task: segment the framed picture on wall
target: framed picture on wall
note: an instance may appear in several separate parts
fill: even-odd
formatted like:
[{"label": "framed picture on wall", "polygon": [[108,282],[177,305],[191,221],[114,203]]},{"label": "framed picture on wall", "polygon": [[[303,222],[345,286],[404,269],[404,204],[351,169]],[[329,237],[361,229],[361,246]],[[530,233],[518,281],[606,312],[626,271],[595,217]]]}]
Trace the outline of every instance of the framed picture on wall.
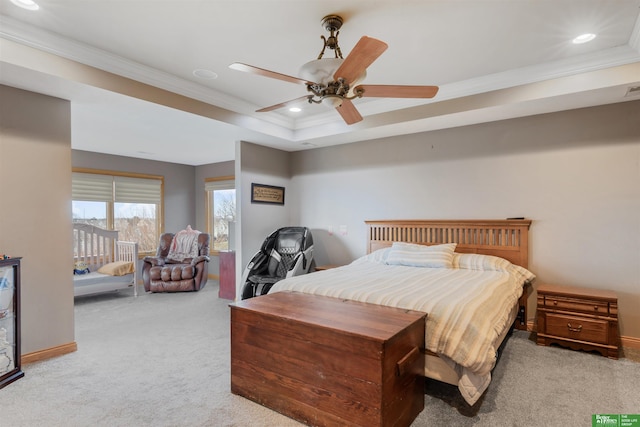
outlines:
[{"label": "framed picture on wall", "polygon": [[285,189],[284,187],[275,186],[260,184],[252,183],[251,192],[251,203],[275,204],[280,205],[284,205]]}]

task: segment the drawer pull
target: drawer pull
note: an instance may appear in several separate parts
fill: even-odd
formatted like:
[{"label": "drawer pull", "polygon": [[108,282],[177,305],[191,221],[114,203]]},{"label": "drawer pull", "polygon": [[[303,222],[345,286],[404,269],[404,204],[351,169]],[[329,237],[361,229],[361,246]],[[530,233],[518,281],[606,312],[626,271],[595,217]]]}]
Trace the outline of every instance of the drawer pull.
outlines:
[{"label": "drawer pull", "polygon": [[553,303],[553,305],[558,305],[558,301],[556,300],[554,300]]},{"label": "drawer pull", "polygon": [[567,326],[569,330],[569,331],[576,332],[581,332],[582,326],[583,325],[579,325],[576,327],[572,327],[571,323],[568,323]]},{"label": "drawer pull", "polygon": [[599,307],[598,306],[594,306],[594,311],[598,311]]}]

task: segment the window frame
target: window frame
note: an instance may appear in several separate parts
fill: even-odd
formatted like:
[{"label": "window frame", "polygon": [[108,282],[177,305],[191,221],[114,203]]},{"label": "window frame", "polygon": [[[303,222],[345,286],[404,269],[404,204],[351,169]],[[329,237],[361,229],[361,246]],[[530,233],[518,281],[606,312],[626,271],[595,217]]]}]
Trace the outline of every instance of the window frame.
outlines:
[{"label": "window frame", "polygon": [[[221,250],[214,249],[213,240],[214,236],[212,228],[213,221],[212,220],[212,214],[213,216],[212,208],[213,202],[212,195],[213,191],[207,190],[207,183],[219,182],[226,181],[233,181],[233,188],[235,191],[235,178],[234,174],[229,176],[225,176],[205,178],[204,180],[205,204],[206,228],[207,232],[211,237],[210,252],[209,250],[210,255],[218,256]],[[237,212],[237,197],[236,199],[236,214]]]},{"label": "window frame", "polygon": [[[160,180],[160,199],[156,211],[156,221],[157,235],[154,240],[159,241],[160,235],[164,233],[164,176],[129,172],[116,171],[100,169],[82,168],[72,167],[72,173],[79,173],[101,175],[113,178],[118,177]],[[107,206],[107,229],[114,230],[115,222],[115,201],[112,194],[112,200],[105,202]],[[139,258],[149,255],[155,255],[156,249],[150,251],[139,251]],[[72,195],[72,201],[74,200]]]}]

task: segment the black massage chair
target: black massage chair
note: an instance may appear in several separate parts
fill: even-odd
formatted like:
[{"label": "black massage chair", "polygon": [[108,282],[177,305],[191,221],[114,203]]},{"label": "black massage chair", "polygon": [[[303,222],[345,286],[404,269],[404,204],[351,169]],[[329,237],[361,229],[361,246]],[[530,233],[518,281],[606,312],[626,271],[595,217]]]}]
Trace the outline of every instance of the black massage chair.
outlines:
[{"label": "black massage chair", "polygon": [[265,239],[259,252],[256,253],[248,264],[243,274],[242,280],[244,284],[242,292],[242,300],[267,294],[273,285],[278,281],[285,278],[305,274],[312,270],[313,260],[313,239],[310,230],[305,227],[284,227],[276,230]]}]

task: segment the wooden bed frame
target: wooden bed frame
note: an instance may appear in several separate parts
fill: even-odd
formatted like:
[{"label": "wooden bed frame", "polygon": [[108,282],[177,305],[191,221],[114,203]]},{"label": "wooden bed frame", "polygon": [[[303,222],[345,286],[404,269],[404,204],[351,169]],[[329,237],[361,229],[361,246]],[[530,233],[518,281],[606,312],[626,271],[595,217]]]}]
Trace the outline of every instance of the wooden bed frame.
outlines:
[{"label": "wooden bed frame", "polygon": [[102,266],[112,262],[119,261],[133,262],[134,268],[133,275],[126,275],[133,280],[123,280],[124,276],[117,278],[109,276],[103,277],[97,282],[81,286],[74,286],[74,296],[81,296],[98,293],[114,291],[127,288],[133,285],[134,289],[134,296],[137,296],[138,268],[138,244],[134,242],[118,241],[118,230],[108,230],[88,224],[80,223],[73,223],[74,243],[74,261],[80,261],[87,264],[91,272],[95,272]]},{"label": "wooden bed frame", "polygon": [[[508,260],[513,264],[528,268],[528,232],[532,220],[522,219],[509,219],[507,220],[369,220],[364,222],[368,225],[367,253],[389,246],[395,241],[429,245],[451,243],[457,243],[456,252],[463,253],[473,253],[497,256]],[[522,330],[527,330],[527,302],[528,296],[531,292],[531,286],[527,286],[520,299],[515,327]]]}]

